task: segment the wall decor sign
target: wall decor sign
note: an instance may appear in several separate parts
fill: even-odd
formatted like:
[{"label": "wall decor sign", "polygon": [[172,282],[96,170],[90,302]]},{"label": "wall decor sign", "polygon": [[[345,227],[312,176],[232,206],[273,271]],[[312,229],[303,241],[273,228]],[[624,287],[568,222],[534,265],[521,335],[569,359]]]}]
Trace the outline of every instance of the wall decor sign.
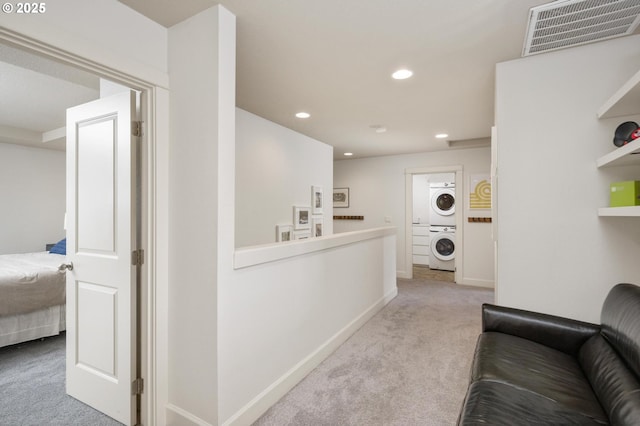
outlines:
[{"label": "wall decor sign", "polygon": [[492,192],[490,177],[488,174],[474,174],[469,176],[470,182],[469,205],[469,209],[491,209],[491,190]]},{"label": "wall decor sign", "polygon": [[293,232],[293,225],[289,224],[285,225],[277,225],[276,228],[276,241],[278,242],[291,241],[294,239]]},{"label": "wall decor sign", "polygon": [[323,190],[321,186],[312,186],[312,214],[323,214]]},{"label": "wall decor sign", "polygon": [[310,219],[311,221],[310,207],[306,206],[293,206],[293,217],[294,229],[297,230],[306,229],[310,229]]},{"label": "wall decor sign", "polygon": [[349,188],[333,188],[333,208],[349,208],[349,199],[350,195],[349,192]]}]

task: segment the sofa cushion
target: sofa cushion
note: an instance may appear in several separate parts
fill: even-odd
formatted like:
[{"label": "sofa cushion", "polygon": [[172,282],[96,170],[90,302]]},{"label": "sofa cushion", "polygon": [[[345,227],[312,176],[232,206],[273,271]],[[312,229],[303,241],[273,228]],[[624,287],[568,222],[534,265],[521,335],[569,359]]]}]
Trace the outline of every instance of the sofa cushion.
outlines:
[{"label": "sofa cushion", "polygon": [[490,381],[479,381],[470,385],[461,413],[458,424],[466,426],[474,425],[513,426],[537,425],[541,426],[556,425],[574,425],[584,426],[609,424],[606,420],[596,419],[567,407],[554,400],[527,390],[505,383]]},{"label": "sofa cushion", "polygon": [[640,376],[640,287],[630,284],[618,284],[611,289],[603,305],[601,316],[602,330],[603,334],[620,355],[633,370],[636,376]]},{"label": "sofa cushion", "polygon": [[487,380],[503,383],[550,400],[569,411],[574,411],[583,415],[606,423],[607,419],[595,395],[576,358],[562,352],[523,338],[501,333],[485,332],[479,336],[472,368],[471,381]]},{"label": "sofa cushion", "polygon": [[583,345],[579,355],[579,361],[597,396],[608,415],[612,424],[619,425],[637,425],[640,420],[640,383],[628,367],[604,338],[598,335],[593,337]]}]

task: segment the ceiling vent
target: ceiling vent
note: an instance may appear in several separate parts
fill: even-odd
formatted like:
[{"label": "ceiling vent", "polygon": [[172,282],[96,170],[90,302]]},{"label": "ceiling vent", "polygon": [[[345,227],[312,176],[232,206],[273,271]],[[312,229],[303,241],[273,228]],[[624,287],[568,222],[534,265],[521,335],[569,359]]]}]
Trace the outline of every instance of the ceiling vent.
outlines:
[{"label": "ceiling vent", "polygon": [[551,3],[531,8],[523,52],[523,56],[527,56],[559,49],[600,41],[633,33],[640,23],[640,1],[636,0],[559,0]]}]

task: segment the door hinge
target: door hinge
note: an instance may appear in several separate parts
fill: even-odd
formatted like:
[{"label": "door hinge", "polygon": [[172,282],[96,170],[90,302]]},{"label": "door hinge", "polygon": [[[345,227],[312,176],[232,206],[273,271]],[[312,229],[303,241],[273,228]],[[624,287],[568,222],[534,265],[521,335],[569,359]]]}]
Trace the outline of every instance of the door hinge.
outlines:
[{"label": "door hinge", "polygon": [[137,249],[132,252],[132,265],[136,266],[140,266],[144,264],[144,250],[142,249]]},{"label": "door hinge", "polygon": [[139,395],[143,393],[144,389],[144,380],[141,378],[136,378],[132,383],[132,395]]},{"label": "door hinge", "polygon": [[139,137],[143,136],[143,122],[141,121],[132,121],[131,130],[132,128],[132,135],[136,137]]}]

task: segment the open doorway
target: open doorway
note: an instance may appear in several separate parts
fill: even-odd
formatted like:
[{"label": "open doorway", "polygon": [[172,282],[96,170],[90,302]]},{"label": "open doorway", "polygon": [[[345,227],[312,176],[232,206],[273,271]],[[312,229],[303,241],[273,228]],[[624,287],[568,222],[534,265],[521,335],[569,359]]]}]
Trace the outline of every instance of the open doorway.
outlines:
[{"label": "open doorway", "polygon": [[[65,120],[67,107],[106,97],[129,89],[129,88],[86,71],[6,44],[0,44],[3,72],[2,101],[7,103],[0,124],[0,149],[12,155],[2,157],[14,162],[13,169],[17,171],[15,179],[3,179],[4,185],[23,186],[30,181],[29,190],[14,190],[14,199],[22,195],[23,201],[15,199],[13,211],[5,208],[3,214],[10,214],[13,219],[1,222],[13,230],[17,229],[24,234],[4,239],[3,253],[14,252],[26,253],[41,252],[48,258],[50,247],[59,248],[65,240],[67,221],[65,213],[66,184],[65,139]],[[15,312],[0,317],[3,322],[2,332],[8,336],[4,343],[15,345],[25,341],[33,341],[51,335],[64,340],[67,323],[65,298],[52,302],[47,300],[48,292],[42,291],[42,306],[25,307],[25,312]],[[137,356],[138,376],[143,377],[146,348],[144,344],[148,326],[145,322],[147,307],[146,273],[141,267],[139,297],[140,305],[136,307],[139,329],[134,349]],[[143,193],[146,186],[144,169],[140,169],[140,185],[134,185],[135,201],[140,232],[136,237],[145,242],[146,230],[143,222],[146,215]],[[39,205],[35,213],[18,209],[33,205],[32,201],[24,202],[28,198]],[[27,166],[30,157],[40,159],[40,167]],[[147,156],[148,151],[140,149],[140,158]],[[23,418],[20,422],[36,423]],[[32,393],[44,388],[38,385]],[[20,410],[25,415],[29,415],[29,410]],[[52,276],[59,276],[60,272],[53,271]],[[64,419],[58,417],[56,421],[65,423]],[[16,224],[17,219],[28,221]],[[62,410],[68,410],[68,406],[61,406]],[[132,387],[127,385],[127,393]],[[40,190],[38,183],[45,188]]]},{"label": "open doorway", "polygon": [[431,174],[413,174],[413,202],[412,227],[412,263],[413,277],[435,281],[454,282],[456,247],[456,188],[455,173],[433,173]]},{"label": "open doorway", "polygon": [[406,206],[405,233],[405,252],[406,278],[421,278],[439,281],[460,282],[462,259],[462,250],[455,248],[461,246],[463,239],[462,214],[460,209],[456,214],[456,194],[463,193],[462,166],[445,166],[409,169],[405,171]]}]

